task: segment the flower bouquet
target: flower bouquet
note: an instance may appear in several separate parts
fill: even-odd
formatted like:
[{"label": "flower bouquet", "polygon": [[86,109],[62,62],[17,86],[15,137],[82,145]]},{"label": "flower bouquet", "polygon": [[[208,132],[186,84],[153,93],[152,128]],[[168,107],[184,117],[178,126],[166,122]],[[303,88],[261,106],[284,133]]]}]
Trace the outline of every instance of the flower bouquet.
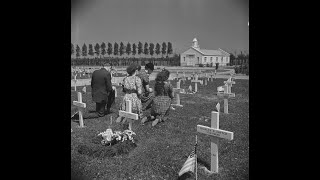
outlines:
[{"label": "flower bouquet", "polygon": [[114,131],[113,133],[112,129],[108,128],[107,130],[98,134],[98,136],[102,136],[101,144],[109,146],[115,144],[119,142],[130,141],[133,143],[135,143],[134,140],[133,135],[137,135],[131,130],[126,130],[122,132],[120,131]]}]

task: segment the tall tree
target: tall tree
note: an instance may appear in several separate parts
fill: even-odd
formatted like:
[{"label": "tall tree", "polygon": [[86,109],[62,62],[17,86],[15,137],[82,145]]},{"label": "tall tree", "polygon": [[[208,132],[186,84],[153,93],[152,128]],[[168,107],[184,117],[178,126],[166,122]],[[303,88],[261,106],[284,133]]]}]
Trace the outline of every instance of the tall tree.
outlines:
[{"label": "tall tree", "polygon": [[79,46],[77,44],[76,49],[76,57],[79,58],[80,56],[80,51],[81,51]]},{"label": "tall tree", "polygon": [[106,53],[106,44],[103,42],[100,47],[101,49],[101,56],[102,54],[103,58]]},{"label": "tall tree", "polygon": [[100,54],[100,46],[97,42],[94,48],[95,49],[95,53],[98,57]]},{"label": "tall tree", "polygon": [[144,54],[147,55],[149,54],[148,44],[149,43],[145,42],[144,47]]},{"label": "tall tree", "polygon": [[230,64],[231,66],[235,64],[234,60],[235,62],[235,58],[234,54],[230,53],[230,57],[229,58]]},{"label": "tall tree", "polygon": [[71,42],[71,55],[75,54],[74,53],[74,46]]},{"label": "tall tree", "polygon": [[138,45],[138,53],[140,56],[143,51],[143,46],[141,42],[139,42]]},{"label": "tall tree", "polygon": [[119,47],[117,46],[119,46],[115,41],[114,46],[114,55],[117,56],[118,55]]},{"label": "tall tree", "polygon": [[154,45],[155,44],[151,43],[149,45],[149,52],[151,56],[152,57],[154,53]]},{"label": "tall tree", "polygon": [[88,54],[92,57],[94,56],[93,45],[91,44],[89,44],[89,50]]},{"label": "tall tree", "polygon": [[125,50],[124,45],[121,41],[119,51],[120,56],[122,56],[124,53],[124,48]]},{"label": "tall tree", "polygon": [[130,55],[131,51],[131,45],[128,41],[126,48],[126,54],[129,55]]},{"label": "tall tree", "polygon": [[113,51],[112,50],[112,44],[110,43],[108,43],[108,47],[107,52],[110,58],[110,54],[111,55]]},{"label": "tall tree", "polygon": [[162,45],[162,58],[166,53],[166,51],[167,47],[165,42],[163,42]]},{"label": "tall tree", "polygon": [[167,49],[168,47],[167,51],[167,55],[173,54],[172,53],[173,51],[171,42],[168,42],[168,46]]},{"label": "tall tree", "polygon": [[132,55],[135,56],[136,52],[136,47],[137,49],[135,42],[132,46]]},{"label": "tall tree", "polygon": [[155,49],[156,49],[155,52],[157,55],[157,57],[160,53],[160,45],[161,44],[157,43]]},{"label": "tall tree", "polygon": [[82,55],[83,57],[87,57],[87,47],[85,43],[84,44],[82,47]]}]

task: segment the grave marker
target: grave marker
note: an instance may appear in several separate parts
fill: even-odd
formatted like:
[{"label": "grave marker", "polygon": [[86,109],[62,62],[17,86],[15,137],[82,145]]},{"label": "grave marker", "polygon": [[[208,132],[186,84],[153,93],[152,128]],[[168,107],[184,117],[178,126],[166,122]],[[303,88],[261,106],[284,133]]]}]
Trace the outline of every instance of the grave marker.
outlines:
[{"label": "grave marker", "polygon": [[198,80],[198,75],[196,75],[195,80],[192,80],[191,83],[194,82],[195,84],[195,92],[197,92],[198,88],[197,87],[197,83],[200,83],[201,81],[202,80]]},{"label": "grave marker", "polygon": [[180,95],[181,91],[180,86],[180,79],[177,83],[177,88],[173,88],[173,92],[176,93],[176,104],[172,104],[172,105],[182,107],[184,106],[180,104]]},{"label": "grave marker", "polygon": [[226,85],[224,86],[223,87],[224,92],[222,94],[220,91],[221,86],[217,88],[219,89],[218,90],[217,94],[218,96],[222,96],[224,99],[224,113],[228,114],[228,98],[232,98],[236,96],[235,95],[234,93],[228,93],[227,90],[228,92],[228,88]]},{"label": "grave marker", "polygon": [[79,92],[77,93],[78,97],[78,101],[73,101],[73,105],[77,106],[79,115],[79,120],[81,129],[83,126],[84,128],[83,119],[83,112],[85,107],[86,109],[86,104],[82,102],[82,96],[81,92]]},{"label": "grave marker", "polygon": [[210,76],[211,77],[211,81],[213,81],[214,73],[213,75],[213,71]]},{"label": "grave marker", "polygon": [[77,73],[74,77],[74,80],[75,84],[74,82],[75,90],[76,92],[76,86],[77,88],[76,82],[77,84],[77,78],[76,80]]},{"label": "grave marker", "polygon": [[139,119],[139,115],[134,113],[132,113],[132,102],[128,100],[126,102],[126,111],[119,110],[119,117],[124,117],[125,119],[123,120],[127,120],[129,123],[129,130],[132,130],[132,120],[137,120]]},{"label": "grave marker", "polygon": [[231,93],[231,90],[232,84],[237,84],[233,81],[232,81],[231,77],[226,81],[224,81],[225,85],[226,87],[227,85],[227,93]]},{"label": "grave marker", "polygon": [[219,138],[221,138],[229,140],[233,140],[233,136],[234,136],[233,132],[223,130],[219,129],[219,112],[212,111],[211,114],[211,128],[206,126],[201,125],[197,125],[197,132],[198,132],[212,136],[211,143],[211,172],[213,173],[217,173],[219,172],[218,153]]}]

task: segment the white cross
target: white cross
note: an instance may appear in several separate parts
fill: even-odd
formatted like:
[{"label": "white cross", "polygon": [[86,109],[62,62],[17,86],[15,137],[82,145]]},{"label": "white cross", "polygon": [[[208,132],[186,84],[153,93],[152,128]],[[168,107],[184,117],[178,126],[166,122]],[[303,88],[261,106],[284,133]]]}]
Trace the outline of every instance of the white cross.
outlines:
[{"label": "white cross", "polygon": [[233,81],[232,80],[231,76],[227,81],[224,81],[225,85],[226,87],[227,85],[227,92],[225,93],[231,93],[231,90],[232,84],[237,84]]},{"label": "white cross", "polygon": [[173,88],[173,92],[176,93],[176,104],[171,104],[173,105],[181,107],[182,107],[184,106],[180,104],[180,95],[181,91],[180,86],[180,81],[181,81],[180,79],[177,83],[177,88]]},{"label": "white cross", "polygon": [[221,138],[229,140],[233,140],[234,135],[233,132],[223,130],[219,129],[219,113],[214,111],[212,111],[211,114],[211,128],[206,126],[201,125],[197,125],[197,132],[198,132],[212,136],[211,145],[211,172],[214,173],[218,173],[218,152],[219,138]]},{"label": "white cross", "polygon": [[75,90],[76,92],[76,86],[77,88],[76,82],[77,84],[77,79],[76,78],[77,74],[75,74],[74,77],[74,82]]},{"label": "white cross", "polygon": [[199,83],[203,80],[198,80],[198,75],[196,75],[195,80],[191,80],[191,84],[193,81],[195,84],[195,91],[196,93],[198,89],[197,88],[197,83]]},{"label": "white cross", "polygon": [[224,90],[224,91],[223,93],[219,92],[219,88],[221,87],[218,87],[218,90],[217,95],[224,98],[224,113],[228,114],[228,98],[232,98],[236,96],[235,95],[234,93],[228,93],[228,86],[224,85],[226,86],[222,86]]},{"label": "white cross", "polygon": [[211,77],[211,81],[213,81],[214,73],[212,72],[210,76]]},{"label": "white cross", "polygon": [[134,113],[132,113],[132,102],[128,100],[126,102],[126,111],[119,110],[119,117],[124,117],[126,121],[127,120],[129,123],[129,130],[132,130],[132,120],[137,120],[139,119],[139,115]]},{"label": "white cross", "polygon": [[78,97],[78,101],[73,101],[73,105],[77,106],[79,115],[79,120],[81,129],[83,126],[84,128],[83,117],[83,112],[85,107],[86,109],[86,103],[83,103],[82,100],[82,96],[81,92],[79,92],[77,93]]}]

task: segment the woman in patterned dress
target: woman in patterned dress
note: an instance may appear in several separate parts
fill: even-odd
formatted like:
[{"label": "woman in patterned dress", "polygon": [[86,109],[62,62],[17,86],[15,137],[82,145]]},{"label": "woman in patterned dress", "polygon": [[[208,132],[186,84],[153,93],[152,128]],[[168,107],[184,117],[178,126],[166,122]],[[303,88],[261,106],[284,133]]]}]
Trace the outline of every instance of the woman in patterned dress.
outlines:
[{"label": "woman in patterned dress", "polygon": [[[128,65],[127,70],[128,76],[124,78],[122,84],[124,94],[125,93],[124,97],[120,106],[120,110],[126,111],[126,101],[129,100],[132,102],[132,112],[141,115],[142,106],[141,101],[139,98],[142,92],[142,83],[140,78],[136,76],[137,72],[138,72],[138,68],[136,64],[133,64],[129,66]],[[120,118],[116,121],[118,122],[122,120],[123,118],[121,117],[117,117]]]},{"label": "woman in patterned dress", "polygon": [[152,126],[155,126],[157,123],[162,122],[168,119],[168,117],[171,105],[171,102],[174,96],[173,95],[173,87],[168,81],[168,80],[170,73],[168,70],[164,69],[162,71],[157,74],[156,81],[154,89],[154,97],[152,102],[151,115],[157,118],[153,121]]}]

